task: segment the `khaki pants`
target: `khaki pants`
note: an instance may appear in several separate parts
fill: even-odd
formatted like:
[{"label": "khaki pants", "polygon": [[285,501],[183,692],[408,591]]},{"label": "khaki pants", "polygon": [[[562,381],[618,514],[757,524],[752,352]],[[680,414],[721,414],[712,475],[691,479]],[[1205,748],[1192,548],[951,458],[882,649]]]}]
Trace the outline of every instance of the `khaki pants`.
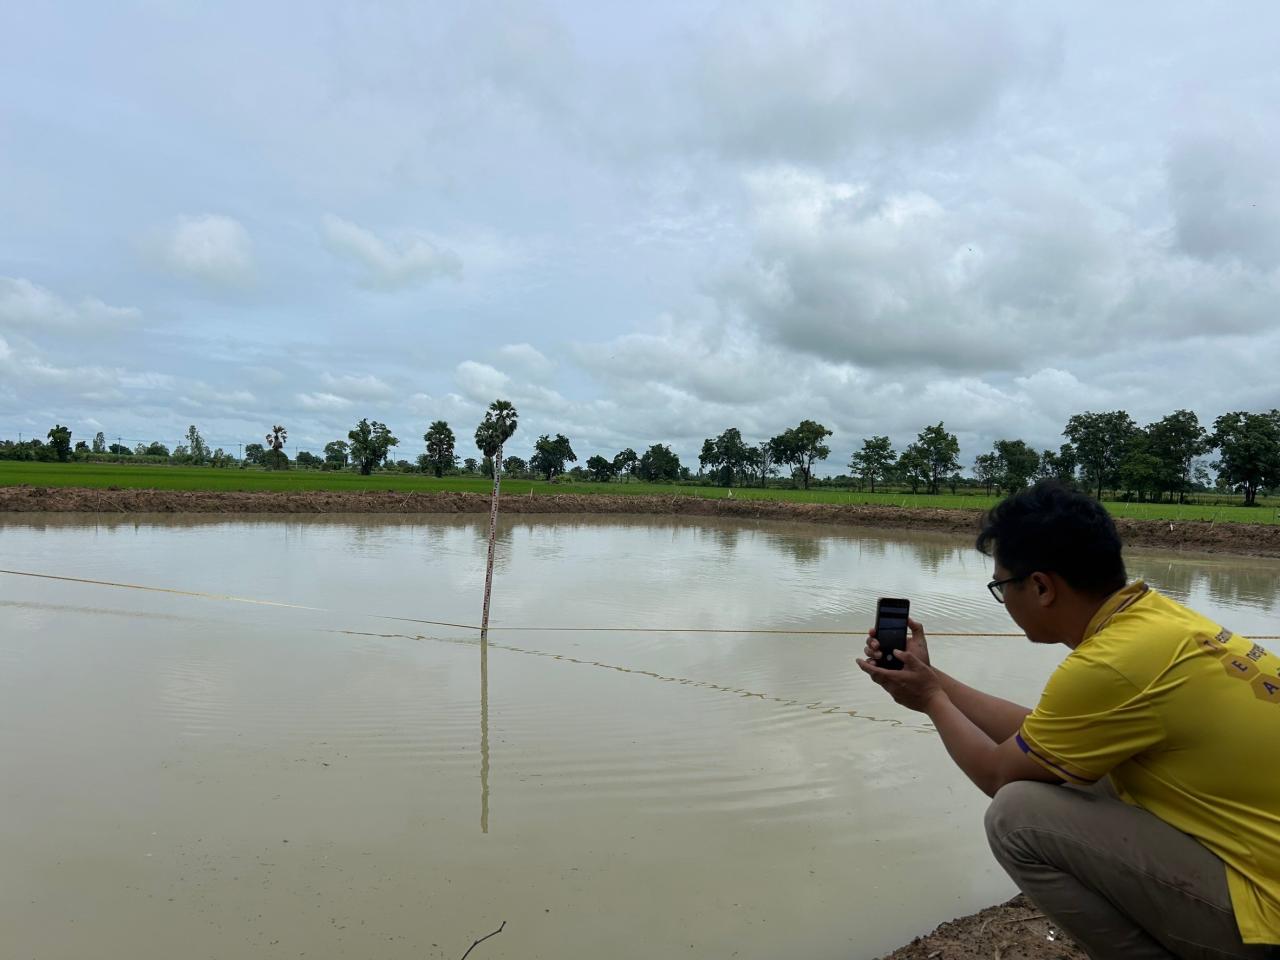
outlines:
[{"label": "khaki pants", "polygon": [[1259,960],[1280,955],[1269,947],[1242,944],[1230,902],[1224,864],[1203,845],[1146,811],[1118,800],[1105,779],[1101,785],[1087,790],[1033,781],[1010,782],[997,793],[986,814],[986,829],[994,855],[1022,891],[1095,960],[1192,960],[1228,958]]}]

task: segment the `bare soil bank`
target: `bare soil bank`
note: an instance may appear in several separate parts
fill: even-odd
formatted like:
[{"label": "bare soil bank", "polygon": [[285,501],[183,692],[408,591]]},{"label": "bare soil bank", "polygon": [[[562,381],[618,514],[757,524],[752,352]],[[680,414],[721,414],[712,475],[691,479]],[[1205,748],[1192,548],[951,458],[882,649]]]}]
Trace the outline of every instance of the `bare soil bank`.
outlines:
[{"label": "bare soil bank", "polygon": [[[459,492],[420,493],[384,492],[228,492],[12,486],[0,488],[0,512],[46,512],[283,514],[367,513],[402,514],[480,513],[489,511],[488,495]],[[784,520],[888,529],[921,529],[963,534],[977,533],[981,510],[899,508],[873,505],[800,503],[777,500],[746,500],[679,497],[556,494],[503,496],[503,513],[536,514],[620,514]],[[1115,519],[1125,543],[1129,546],[1280,557],[1280,525]]]},{"label": "bare soil bank", "polygon": [[969,916],[942,924],[927,936],[921,937],[887,955],[883,960],[1021,960],[1087,960],[1087,955],[1051,924],[1028,899],[1020,895],[1005,903],[991,907]]}]

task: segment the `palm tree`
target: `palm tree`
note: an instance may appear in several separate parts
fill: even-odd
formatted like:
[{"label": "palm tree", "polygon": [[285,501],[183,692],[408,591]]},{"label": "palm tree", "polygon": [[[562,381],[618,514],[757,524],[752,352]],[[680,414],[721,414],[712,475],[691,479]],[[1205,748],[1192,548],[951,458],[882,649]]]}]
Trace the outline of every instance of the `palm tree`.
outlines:
[{"label": "palm tree", "polygon": [[286,428],[280,425],[273,425],[271,433],[265,436],[266,444],[274,451],[281,451],[287,440],[287,432]]},{"label": "palm tree", "polygon": [[517,428],[518,416],[515,407],[508,401],[497,399],[489,407],[484,419],[477,429],[475,436],[477,445],[485,456],[493,458],[493,481],[485,589],[483,605],[481,632],[482,643],[487,640],[487,636],[496,532],[496,524],[499,496],[503,443],[513,435]]},{"label": "palm tree", "polygon": [[287,429],[280,425],[274,425],[271,432],[265,436],[265,441],[270,453],[268,457],[270,461],[270,467],[279,467],[287,463],[287,456],[282,452],[287,438]]},{"label": "palm tree", "polygon": [[495,458],[495,465],[500,460],[502,446],[516,431],[518,423],[518,415],[516,409],[510,402],[499,399],[491,403],[482,422],[477,429],[475,436],[477,445],[484,455]]}]

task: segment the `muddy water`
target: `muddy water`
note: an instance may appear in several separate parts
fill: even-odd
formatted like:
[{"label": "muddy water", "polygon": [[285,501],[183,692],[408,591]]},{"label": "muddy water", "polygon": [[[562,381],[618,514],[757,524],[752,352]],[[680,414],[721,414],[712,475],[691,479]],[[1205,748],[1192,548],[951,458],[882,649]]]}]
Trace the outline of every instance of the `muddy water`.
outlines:
[{"label": "muddy water", "polygon": [[[962,542],[936,535],[834,535],[807,525],[538,519],[502,525],[490,647],[484,669],[474,630],[411,621],[471,624],[479,617],[486,528],[482,518],[393,521],[359,517],[315,522],[9,520],[0,525],[0,568],[282,602],[285,607],[0,574],[0,923],[6,956],[52,958],[290,957],[455,958],[506,920],[505,930],[474,949],[472,958],[872,957],[943,921],[1014,892],[987,853],[980,823],[985,800],[950,764],[926,722],[889,702],[852,664],[857,638],[802,631],[861,631],[879,594],[906,595],[931,630],[969,633],[1012,629],[984,588],[990,565]],[[1280,561],[1133,554],[1131,571],[1244,633],[1277,633]],[[1012,639],[935,638],[934,659],[961,678],[1029,702],[1063,652]]]}]

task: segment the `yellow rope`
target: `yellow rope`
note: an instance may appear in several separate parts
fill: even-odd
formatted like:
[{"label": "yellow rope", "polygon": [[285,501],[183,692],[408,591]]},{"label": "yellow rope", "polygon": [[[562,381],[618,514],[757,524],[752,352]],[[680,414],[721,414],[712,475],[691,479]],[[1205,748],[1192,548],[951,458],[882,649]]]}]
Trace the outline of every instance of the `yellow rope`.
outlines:
[{"label": "yellow rope", "polygon": [[[96,585],[199,598],[228,601],[318,612],[334,613],[332,609],[281,602],[241,597],[235,595],[207,593],[203,592],[80,578],[0,569],[0,574],[19,576],[50,580]],[[446,622],[396,617],[373,614],[363,614],[384,619],[476,630],[480,628],[471,625]]]},{"label": "yellow rope", "polygon": [[[862,636],[862,631],[802,629],[651,627],[513,626],[490,625],[490,632],[520,632],[660,633],[820,636]],[[220,594],[56,575],[1,569],[0,574],[169,594],[174,595],[328,613],[341,612],[326,608]],[[1021,638],[1026,634],[1015,632],[956,632],[928,631],[930,637],[967,638]],[[478,625],[364,613],[362,615],[388,620],[479,631]],[[1253,635],[1248,639],[1261,640],[1280,640],[1280,635]]]}]

